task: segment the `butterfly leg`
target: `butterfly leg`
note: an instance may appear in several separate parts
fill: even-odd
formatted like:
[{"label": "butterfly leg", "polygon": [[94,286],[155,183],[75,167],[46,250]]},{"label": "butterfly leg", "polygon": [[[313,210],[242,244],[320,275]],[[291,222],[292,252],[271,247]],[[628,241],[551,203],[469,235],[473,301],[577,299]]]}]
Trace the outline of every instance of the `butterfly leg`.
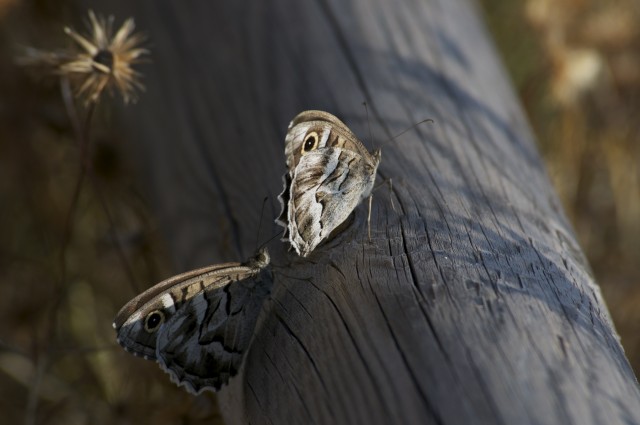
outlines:
[{"label": "butterfly leg", "polygon": [[369,195],[368,204],[368,216],[367,220],[368,226],[368,237],[370,243],[371,241],[371,219],[372,199],[372,194]]},{"label": "butterfly leg", "polygon": [[393,211],[396,212],[395,206],[392,198],[393,189],[392,178],[389,178],[384,181],[378,185],[373,188],[372,192],[376,191],[378,189],[387,183],[388,183],[389,187],[389,198]]},{"label": "butterfly leg", "polygon": [[389,183],[389,198],[393,211],[397,213],[397,209],[396,211],[394,204],[393,199],[392,193],[393,195],[393,189],[392,180],[390,177],[388,181]]}]

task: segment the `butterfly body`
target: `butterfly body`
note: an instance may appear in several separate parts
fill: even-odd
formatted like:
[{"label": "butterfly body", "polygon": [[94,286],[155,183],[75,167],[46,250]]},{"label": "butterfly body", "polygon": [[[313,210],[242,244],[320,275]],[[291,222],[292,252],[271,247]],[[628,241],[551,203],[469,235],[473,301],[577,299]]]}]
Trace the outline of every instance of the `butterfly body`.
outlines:
[{"label": "butterfly body", "polygon": [[210,266],[184,273],[163,281],[132,299],[117,314],[113,325],[116,330],[118,342],[125,350],[150,360],[156,360],[162,369],[169,373],[173,381],[195,394],[207,389],[217,390],[236,374],[242,362],[244,353],[249,345],[262,304],[269,293],[271,278],[266,268],[269,263],[267,250],[260,250],[255,257],[244,263],[229,263]]},{"label": "butterfly body", "polygon": [[306,111],[297,115],[289,126],[285,142],[285,154],[289,170],[284,179],[284,190],[280,197],[283,210],[276,222],[286,228],[284,238],[289,241],[299,255],[307,256],[341,224],[345,221],[358,204],[370,195],[375,181],[376,173],[381,157],[380,150],[370,153],[351,131],[336,117],[328,113],[320,111]]}]

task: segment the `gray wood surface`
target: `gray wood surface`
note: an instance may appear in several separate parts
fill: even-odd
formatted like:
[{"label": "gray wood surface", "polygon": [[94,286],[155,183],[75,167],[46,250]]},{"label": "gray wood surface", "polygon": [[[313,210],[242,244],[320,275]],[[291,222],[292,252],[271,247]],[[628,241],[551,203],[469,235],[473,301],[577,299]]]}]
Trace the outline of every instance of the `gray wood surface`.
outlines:
[{"label": "gray wood surface", "polygon": [[[276,280],[271,300],[267,303],[242,376],[220,395],[228,423],[451,424],[640,424],[640,392],[590,270],[547,178],[528,125],[474,4],[465,0],[171,1],[163,0],[90,2],[98,12],[135,16],[138,27],[147,31],[153,51],[152,63],[144,67],[148,90],[136,107],[124,109],[132,153],[144,188],[166,236],[177,271],[217,261],[244,260],[255,249],[262,197],[272,196],[260,234],[263,241],[278,230],[271,222],[278,212],[276,197],[284,170],[284,137],[289,120],[303,109],[323,109],[338,115],[371,148],[426,117],[434,119],[384,146],[378,182],[393,178],[393,192],[384,186],[374,193],[371,242],[367,241],[366,205],[359,206],[346,230],[307,259],[298,258],[277,240],[270,244]],[[362,101],[368,103],[374,141],[370,140]]]}]

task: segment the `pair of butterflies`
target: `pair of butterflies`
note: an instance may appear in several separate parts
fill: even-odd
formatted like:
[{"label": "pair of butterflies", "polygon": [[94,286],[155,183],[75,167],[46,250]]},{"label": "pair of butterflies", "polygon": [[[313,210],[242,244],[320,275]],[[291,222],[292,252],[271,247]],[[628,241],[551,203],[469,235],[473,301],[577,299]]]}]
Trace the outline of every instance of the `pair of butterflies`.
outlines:
[{"label": "pair of butterflies", "polygon": [[[260,249],[253,258],[243,263],[229,263],[210,266],[180,274],[161,282],[129,301],[118,313],[113,323],[119,344],[127,351],[158,363],[170,376],[172,381],[195,394],[208,390],[216,391],[238,372],[254,331],[260,309],[270,290],[272,279],[267,269],[270,259],[266,249]],[[380,159],[380,150],[371,154],[344,123],[331,114],[320,111],[306,111],[297,115],[290,124],[285,141],[285,152],[288,171],[284,177],[284,190],[279,198],[282,204],[282,212],[276,222],[285,228],[284,237],[300,256],[306,257],[341,224],[345,221],[357,205],[371,193]]]}]

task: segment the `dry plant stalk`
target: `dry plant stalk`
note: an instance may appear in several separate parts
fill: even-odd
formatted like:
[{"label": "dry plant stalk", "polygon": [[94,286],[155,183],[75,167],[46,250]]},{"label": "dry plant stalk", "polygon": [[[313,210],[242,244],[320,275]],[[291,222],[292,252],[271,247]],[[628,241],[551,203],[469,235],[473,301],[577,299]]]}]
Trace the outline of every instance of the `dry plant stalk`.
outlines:
[{"label": "dry plant stalk", "polygon": [[[132,18],[127,19],[114,34],[114,16],[105,18],[89,11],[89,34],[82,35],[68,27],[64,30],[78,45],[74,48],[52,51],[47,51],[29,48],[23,57],[18,59],[18,63],[60,77],[63,101],[74,130],[79,151],[80,169],[65,222],[59,257],[60,276],[56,296],[49,311],[49,325],[45,332],[45,347],[50,347],[54,342],[56,320],[66,294],[69,277],[67,271],[67,253],[84,178],[89,177],[104,213],[107,217],[114,245],[133,286],[135,285],[130,265],[118,241],[113,218],[108,204],[101,191],[88,157],[92,116],[103,92],[119,92],[125,103],[137,101],[137,90],[145,90],[140,81],[142,75],[132,68],[148,51],[140,46],[144,36],[134,32],[135,25]],[[36,422],[38,406],[42,389],[41,383],[51,361],[49,353],[45,349],[45,355],[37,360],[28,396],[25,423],[32,424]],[[81,120],[73,98],[72,91],[76,98],[83,98],[86,109]]]}]

